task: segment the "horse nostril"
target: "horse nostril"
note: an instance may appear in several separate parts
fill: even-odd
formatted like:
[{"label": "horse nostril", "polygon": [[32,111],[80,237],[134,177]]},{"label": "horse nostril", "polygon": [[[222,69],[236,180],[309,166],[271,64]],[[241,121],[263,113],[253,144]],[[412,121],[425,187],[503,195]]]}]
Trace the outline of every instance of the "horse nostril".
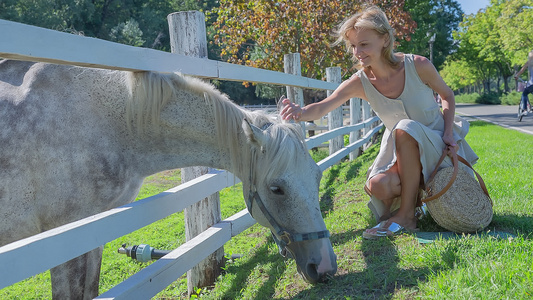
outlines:
[{"label": "horse nostril", "polygon": [[320,280],[318,272],[318,265],[313,263],[308,263],[306,269],[306,274],[308,279],[310,283],[316,283]]},{"label": "horse nostril", "polygon": [[316,264],[311,264],[311,263],[307,265],[307,274],[309,279],[311,279],[309,283],[326,283],[331,279],[332,279],[334,274],[336,273],[336,268],[335,271],[321,272],[318,271],[318,265]]}]

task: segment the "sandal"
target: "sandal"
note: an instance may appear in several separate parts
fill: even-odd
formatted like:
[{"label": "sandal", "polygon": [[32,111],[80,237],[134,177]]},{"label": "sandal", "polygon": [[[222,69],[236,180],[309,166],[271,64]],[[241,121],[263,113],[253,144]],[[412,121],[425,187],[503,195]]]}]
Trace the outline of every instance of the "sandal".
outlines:
[{"label": "sandal", "polygon": [[[408,229],[405,228],[397,223],[393,222],[387,227],[385,227],[387,222],[388,221],[382,221],[371,229],[375,228],[379,229],[374,233],[369,233],[365,231],[363,233],[363,238],[368,239],[378,239],[384,237],[392,237],[400,234],[404,232],[417,232],[420,230],[417,228],[412,230]],[[388,234],[388,232],[390,232],[393,234]]]}]

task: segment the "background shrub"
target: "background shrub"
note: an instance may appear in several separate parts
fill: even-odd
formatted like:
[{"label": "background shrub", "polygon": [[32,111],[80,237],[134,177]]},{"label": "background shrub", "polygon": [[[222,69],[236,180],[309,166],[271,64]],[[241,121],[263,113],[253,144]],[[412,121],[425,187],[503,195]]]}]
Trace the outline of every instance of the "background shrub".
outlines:
[{"label": "background shrub", "polygon": [[484,94],[479,97],[476,101],[476,103],[483,104],[499,104],[501,103],[500,99],[500,95],[498,93],[490,92],[491,93]]},{"label": "background shrub", "polygon": [[511,93],[505,94],[501,96],[500,101],[501,99],[501,104],[506,105],[518,105],[520,102],[522,92],[513,91]]},{"label": "background shrub", "polygon": [[458,103],[478,103],[477,100],[481,96],[477,93],[471,93],[469,94],[465,94],[455,95],[455,101]]}]

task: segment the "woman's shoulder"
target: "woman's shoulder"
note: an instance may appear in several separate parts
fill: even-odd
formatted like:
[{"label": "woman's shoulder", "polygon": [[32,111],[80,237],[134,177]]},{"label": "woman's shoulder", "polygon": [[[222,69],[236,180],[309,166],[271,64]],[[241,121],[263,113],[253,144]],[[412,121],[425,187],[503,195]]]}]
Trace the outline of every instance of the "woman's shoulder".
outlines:
[{"label": "woman's shoulder", "polygon": [[355,82],[361,82],[361,78],[367,76],[363,69],[359,69],[358,71],[353,74],[349,77],[348,81]]},{"label": "woman's shoulder", "polygon": [[432,65],[430,61],[430,60],[423,56],[414,54],[410,54],[410,56],[413,62],[417,68],[424,68],[428,67]]},{"label": "woman's shoulder", "polygon": [[355,97],[359,98],[366,99],[366,95],[365,95],[363,86],[362,77],[366,77],[366,74],[364,73],[364,69],[360,69],[341,84],[343,90],[347,90],[352,95],[349,97]]},{"label": "woman's shoulder", "polygon": [[[434,76],[436,71],[435,68],[429,59],[426,58],[426,57],[414,54],[410,54],[411,57],[417,73],[421,79],[423,78],[426,79],[430,77],[428,76]],[[425,84],[427,80],[422,80]]]},{"label": "woman's shoulder", "polygon": [[416,65],[423,65],[429,63],[430,63],[429,59],[423,56],[415,54],[407,53],[395,53],[396,58],[400,61],[405,62],[411,62],[415,64]]},{"label": "woman's shoulder", "polygon": [[356,70],[358,71],[351,75],[347,81],[354,83],[361,84],[362,77],[368,78],[363,68],[358,70]]}]

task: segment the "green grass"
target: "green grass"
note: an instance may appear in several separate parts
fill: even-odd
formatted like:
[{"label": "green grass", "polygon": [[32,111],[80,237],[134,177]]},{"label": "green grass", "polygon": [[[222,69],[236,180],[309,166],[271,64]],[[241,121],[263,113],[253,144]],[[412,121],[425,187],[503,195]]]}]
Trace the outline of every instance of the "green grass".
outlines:
[{"label": "green grass", "polygon": [[[294,261],[282,259],[267,231],[262,227],[255,225],[231,240],[224,247],[226,253],[244,255],[239,259],[227,262],[223,275],[217,281],[215,287],[199,290],[196,296],[205,299],[531,299],[533,295],[533,263],[531,233],[533,229],[533,179],[531,158],[528,154],[533,150],[533,136],[475,120],[466,139],[481,158],[474,167],[483,177],[494,201],[494,218],[488,229],[513,233],[516,238],[498,239],[488,236],[467,236],[457,239],[441,240],[428,244],[420,244],[413,235],[405,234],[392,239],[369,241],[362,239],[362,231],[376,224],[366,204],[367,197],[362,189],[367,169],[377,154],[378,147],[372,147],[355,161],[341,163],[324,172],[320,190],[321,207],[325,221],[332,235],[331,240],[338,258],[338,271],[335,277],[327,283],[312,285],[305,282],[297,273]],[[146,266],[115,252],[122,243],[132,244],[147,243],[159,249],[174,249],[184,242],[183,216],[181,212],[107,244],[104,251],[100,292],[107,290]],[[0,291],[0,299],[50,299],[49,276],[46,272]],[[141,192],[142,198],[179,183],[179,172],[173,171],[148,177]],[[226,189],[221,192],[223,219],[244,208],[241,186]],[[183,276],[158,295],[155,299],[186,299],[186,284]],[[423,231],[443,231],[429,217],[418,224]],[[318,159],[324,154],[319,152],[313,155]]]}]

